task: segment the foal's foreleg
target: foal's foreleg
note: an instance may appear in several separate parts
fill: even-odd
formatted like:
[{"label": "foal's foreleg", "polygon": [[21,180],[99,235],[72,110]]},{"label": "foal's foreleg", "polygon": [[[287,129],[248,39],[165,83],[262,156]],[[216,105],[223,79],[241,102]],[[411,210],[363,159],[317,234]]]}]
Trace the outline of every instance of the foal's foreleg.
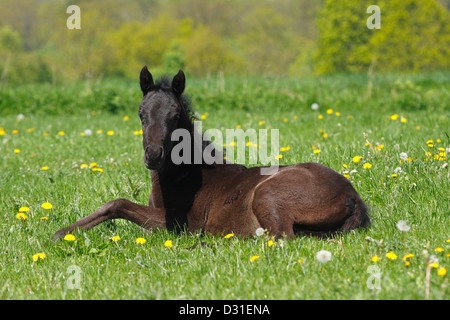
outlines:
[{"label": "foal's foreleg", "polygon": [[148,229],[153,228],[166,228],[165,209],[156,208],[149,206],[139,205],[125,199],[116,199],[105,204],[93,213],[78,221],[66,227],[59,230],[54,234],[53,239],[61,238],[75,230],[84,230],[89,229],[109,219],[115,219],[120,218],[128,220]]}]

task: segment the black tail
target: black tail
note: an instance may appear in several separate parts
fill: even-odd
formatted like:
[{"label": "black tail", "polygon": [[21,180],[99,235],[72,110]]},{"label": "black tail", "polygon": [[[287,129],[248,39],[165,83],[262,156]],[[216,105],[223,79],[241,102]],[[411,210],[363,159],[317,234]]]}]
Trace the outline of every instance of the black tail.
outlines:
[{"label": "black tail", "polygon": [[340,231],[348,231],[359,228],[365,228],[369,226],[371,222],[370,218],[368,214],[368,209],[364,202],[363,202],[359,196],[354,200],[349,198],[347,207],[350,215],[339,230]]}]

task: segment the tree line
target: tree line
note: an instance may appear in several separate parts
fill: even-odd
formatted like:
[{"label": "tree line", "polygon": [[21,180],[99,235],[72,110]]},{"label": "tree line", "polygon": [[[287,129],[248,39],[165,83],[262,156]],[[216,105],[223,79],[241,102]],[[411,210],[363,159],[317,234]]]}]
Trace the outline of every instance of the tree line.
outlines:
[{"label": "tree line", "polygon": [[[206,76],[220,73],[232,75],[267,75],[300,76],[341,72],[366,72],[370,69],[376,72],[415,72],[450,69],[450,0],[341,0],[126,0],[80,0],[76,1],[54,0],[0,0],[0,82],[57,82],[66,80],[108,77],[135,77],[143,65],[147,65],[157,73],[175,72],[181,67],[193,76]],[[380,7],[381,29],[367,29],[366,22],[369,17],[367,9],[372,3]],[[80,9],[81,29],[69,29],[66,25],[69,14],[65,12],[69,5],[77,5]]]}]

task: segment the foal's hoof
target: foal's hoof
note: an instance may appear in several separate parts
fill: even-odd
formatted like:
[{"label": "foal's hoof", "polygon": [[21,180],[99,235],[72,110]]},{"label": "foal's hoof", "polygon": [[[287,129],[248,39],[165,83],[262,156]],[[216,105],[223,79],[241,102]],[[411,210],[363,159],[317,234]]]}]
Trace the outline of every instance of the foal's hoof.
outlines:
[{"label": "foal's hoof", "polygon": [[63,238],[68,234],[70,230],[67,228],[63,228],[61,229],[56,232],[55,233],[52,238],[52,240],[55,240]]}]

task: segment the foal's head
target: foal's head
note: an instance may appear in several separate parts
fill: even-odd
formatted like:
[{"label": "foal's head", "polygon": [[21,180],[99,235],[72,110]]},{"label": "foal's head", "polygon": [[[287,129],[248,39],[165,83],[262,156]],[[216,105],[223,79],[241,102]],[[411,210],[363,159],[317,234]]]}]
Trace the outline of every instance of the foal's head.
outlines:
[{"label": "foal's head", "polygon": [[143,144],[145,155],[144,159],[146,167],[151,170],[158,170],[164,162],[167,156],[170,156],[170,151],[173,145],[171,138],[172,132],[176,129],[181,127],[185,128],[190,122],[189,112],[185,107],[186,101],[182,94],[185,87],[185,75],[181,69],[171,81],[166,78],[162,78],[154,84],[153,78],[145,65],[140,74],[140,85],[143,95],[143,99],[139,108],[139,115],[142,123],[143,137]]}]

